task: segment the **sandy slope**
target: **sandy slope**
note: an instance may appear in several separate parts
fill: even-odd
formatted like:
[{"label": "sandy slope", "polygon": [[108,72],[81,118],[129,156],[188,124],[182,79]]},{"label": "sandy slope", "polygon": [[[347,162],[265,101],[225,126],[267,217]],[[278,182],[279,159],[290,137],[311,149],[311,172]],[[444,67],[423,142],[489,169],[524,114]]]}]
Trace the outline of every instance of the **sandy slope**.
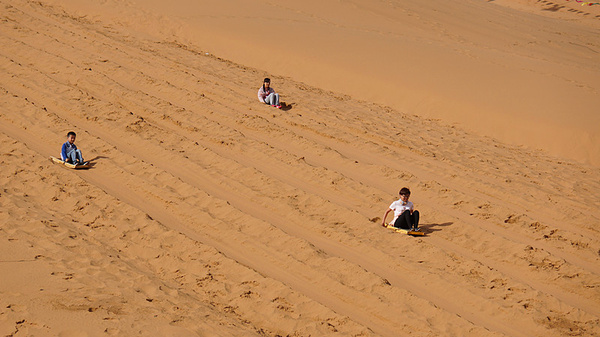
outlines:
[{"label": "sandy slope", "polygon": [[[3,335],[118,336],[338,336],[600,336],[600,198],[600,170],[468,133],[460,128],[313,87],[290,78],[272,76],[288,107],[281,111],[256,103],[256,82],[267,73],[209,55],[193,46],[145,38],[121,25],[76,16],[60,8],[37,2],[1,0],[0,108],[0,331]],[[379,227],[381,216],[402,185],[413,189],[412,199],[423,214],[424,238],[410,238]],[[95,166],[87,171],[73,171],[50,163],[47,158],[57,154],[67,130],[78,131],[78,145]]]},{"label": "sandy slope", "polygon": [[403,112],[459,124],[482,135],[488,135],[510,144],[523,145],[600,167],[600,74],[600,6],[582,6],[574,1],[522,0],[427,0],[344,0],[213,1],[203,0],[118,0],[47,0],[58,5],[64,4],[77,15],[134,28],[141,34],[150,34],[208,51],[234,62],[288,76],[305,83],[350,95],[354,98],[382,103]]}]

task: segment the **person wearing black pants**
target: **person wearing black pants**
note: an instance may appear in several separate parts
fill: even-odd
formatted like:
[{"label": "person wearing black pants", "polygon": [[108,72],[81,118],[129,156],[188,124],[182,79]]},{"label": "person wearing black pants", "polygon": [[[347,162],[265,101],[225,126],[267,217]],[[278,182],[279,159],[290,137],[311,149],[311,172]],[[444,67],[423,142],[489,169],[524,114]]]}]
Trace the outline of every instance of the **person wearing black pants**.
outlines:
[{"label": "person wearing black pants", "polygon": [[392,203],[386,211],[383,217],[382,226],[386,226],[385,220],[390,212],[394,211],[394,218],[391,223],[394,227],[409,230],[418,231],[420,230],[418,226],[419,222],[419,212],[415,210],[412,202],[408,201],[410,194],[410,190],[405,187],[400,190],[400,199]]},{"label": "person wearing black pants", "polygon": [[397,228],[406,229],[408,230],[413,229],[418,229],[419,217],[419,212],[416,210],[411,213],[410,210],[406,210],[397,218],[393,225]]}]

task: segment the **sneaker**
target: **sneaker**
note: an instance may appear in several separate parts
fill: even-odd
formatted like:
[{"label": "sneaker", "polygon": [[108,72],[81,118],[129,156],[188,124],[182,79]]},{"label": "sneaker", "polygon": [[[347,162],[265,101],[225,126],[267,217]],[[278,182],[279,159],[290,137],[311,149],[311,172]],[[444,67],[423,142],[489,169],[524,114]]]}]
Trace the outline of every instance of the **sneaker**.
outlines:
[{"label": "sneaker", "polygon": [[275,107],[279,109],[283,108],[282,107],[281,105],[276,105]]},{"label": "sneaker", "polygon": [[414,228],[413,227],[412,231],[418,232],[422,230],[419,228]]}]

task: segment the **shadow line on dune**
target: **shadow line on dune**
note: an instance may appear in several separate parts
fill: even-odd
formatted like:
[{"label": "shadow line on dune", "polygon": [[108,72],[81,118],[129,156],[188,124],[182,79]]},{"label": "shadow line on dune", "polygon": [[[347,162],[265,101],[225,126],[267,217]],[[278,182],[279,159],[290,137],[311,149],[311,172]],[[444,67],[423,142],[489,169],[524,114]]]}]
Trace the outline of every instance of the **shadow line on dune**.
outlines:
[{"label": "shadow line on dune", "polygon": [[104,156],[97,156],[87,161],[91,162],[90,163],[94,162],[100,159],[107,159],[110,157]]},{"label": "shadow line on dune", "polygon": [[441,228],[450,226],[454,224],[453,222],[447,222],[443,223],[437,223],[423,224],[419,225],[420,228],[426,232],[424,233],[431,233],[443,230],[444,229]]},{"label": "shadow line on dune", "polygon": [[97,163],[95,162],[101,159],[107,159],[110,157],[102,156],[97,156],[93,158],[89,160],[88,159],[89,165],[89,167],[85,168],[84,169],[84,170],[88,170],[93,169],[96,165]]}]

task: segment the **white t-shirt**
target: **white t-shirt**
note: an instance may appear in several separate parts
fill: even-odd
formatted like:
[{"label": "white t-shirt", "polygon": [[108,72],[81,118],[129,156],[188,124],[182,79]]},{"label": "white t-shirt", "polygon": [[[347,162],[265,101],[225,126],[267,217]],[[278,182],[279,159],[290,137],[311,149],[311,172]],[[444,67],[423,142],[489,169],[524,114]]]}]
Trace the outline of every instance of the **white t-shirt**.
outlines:
[{"label": "white t-shirt", "polygon": [[413,204],[410,200],[405,204],[402,203],[404,202],[400,199],[394,202],[388,207],[394,211],[394,217],[391,223],[394,224],[396,220],[404,211],[409,210],[413,211]]}]

